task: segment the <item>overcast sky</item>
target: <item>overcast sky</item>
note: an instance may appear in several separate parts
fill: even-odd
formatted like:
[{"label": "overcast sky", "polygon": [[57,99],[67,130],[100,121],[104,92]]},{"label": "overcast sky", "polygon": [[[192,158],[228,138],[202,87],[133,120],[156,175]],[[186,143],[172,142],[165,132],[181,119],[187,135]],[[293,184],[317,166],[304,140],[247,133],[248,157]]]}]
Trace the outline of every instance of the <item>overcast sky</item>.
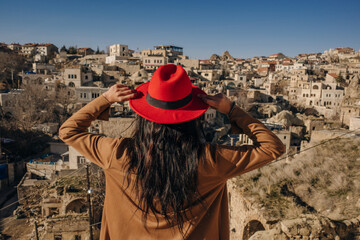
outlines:
[{"label": "overcast sky", "polygon": [[92,47],[95,51],[98,45],[101,50],[112,44],[127,44],[130,49],[137,50],[152,48],[156,45],[165,44],[171,44],[184,48],[184,54],[192,58],[207,59],[214,53],[221,55],[223,51],[228,50],[233,57],[242,58],[256,56],[266,56],[276,53],[281,52],[289,56],[295,56],[300,53],[321,52],[330,48],[343,47],[352,47],[357,51],[360,47],[360,0],[330,0],[292,1],[288,0],[246,1],[204,1],[200,0],[186,1],[142,1],[134,0],[122,1],[118,0],[97,2],[90,0],[36,1],[0,0],[0,42],[18,42],[22,44],[30,42],[52,43],[59,47],[74,45],[78,47]]}]

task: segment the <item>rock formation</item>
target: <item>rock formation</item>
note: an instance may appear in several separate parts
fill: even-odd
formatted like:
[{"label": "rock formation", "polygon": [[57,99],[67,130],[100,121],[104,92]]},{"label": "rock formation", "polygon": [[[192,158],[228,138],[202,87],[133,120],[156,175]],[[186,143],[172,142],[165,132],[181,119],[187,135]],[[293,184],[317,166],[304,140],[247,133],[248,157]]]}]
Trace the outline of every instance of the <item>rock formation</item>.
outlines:
[{"label": "rock formation", "polygon": [[293,113],[287,110],[284,110],[277,114],[273,117],[267,120],[268,123],[276,123],[281,124],[286,128],[287,128],[293,125],[297,126],[301,126],[304,125],[304,122],[300,119],[292,114]]}]

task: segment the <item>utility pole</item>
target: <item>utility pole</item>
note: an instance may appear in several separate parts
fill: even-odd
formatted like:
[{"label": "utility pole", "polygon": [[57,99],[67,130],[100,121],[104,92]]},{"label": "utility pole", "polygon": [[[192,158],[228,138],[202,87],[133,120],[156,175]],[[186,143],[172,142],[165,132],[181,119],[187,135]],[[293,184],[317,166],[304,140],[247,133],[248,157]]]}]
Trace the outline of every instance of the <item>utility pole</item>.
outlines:
[{"label": "utility pole", "polygon": [[92,219],[91,202],[90,196],[91,192],[90,185],[89,168],[89,164],[86,164],[86,168],[87,184],[87,199],[88,203],[89,219],[89,228],[90,240],[93,240],[92,225]]},{"label": "utility pole", "polygon": [[14,84],[14,78],[13,74],[14,76],[14,71],[12,68],[11,72],[11,76],[12,84],[11,88],[13,88]]},{"label": "utility pole", "polygon": [[35,219],[34,223],[35,227],[35,236],[36,240],[39,240],[38,231],[37,221]]}]

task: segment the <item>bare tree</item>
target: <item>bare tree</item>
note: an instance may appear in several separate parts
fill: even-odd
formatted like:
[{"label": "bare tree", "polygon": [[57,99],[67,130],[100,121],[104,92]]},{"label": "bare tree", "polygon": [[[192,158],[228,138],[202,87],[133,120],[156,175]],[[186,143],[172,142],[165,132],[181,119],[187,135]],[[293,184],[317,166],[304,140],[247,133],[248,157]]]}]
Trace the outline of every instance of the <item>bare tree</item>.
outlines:
[{"label": "bare tree", "polygon": [[55,89],[52,91],[45,90],[44,86],[39,84],[29,84],[25,85],[22,85],[23,91],[16,96],[13,110],[11,114],[12,115],[11,126],[24,130],[29,130],[37,124],[44,123],[55,122],[61,124],[76,110],[74,107],[75,100],[71,91],[67,88],[62,86],[56,85]]}]

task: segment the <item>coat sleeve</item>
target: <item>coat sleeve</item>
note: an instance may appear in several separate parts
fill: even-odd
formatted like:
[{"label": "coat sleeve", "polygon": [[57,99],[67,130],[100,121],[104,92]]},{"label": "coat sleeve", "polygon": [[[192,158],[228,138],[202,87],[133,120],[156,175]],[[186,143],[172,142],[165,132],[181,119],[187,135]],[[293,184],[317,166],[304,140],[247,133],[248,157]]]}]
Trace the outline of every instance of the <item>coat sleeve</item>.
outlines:
[{"label": "coat sleeve", "polygon": [[225,180],[263,166],[282,155],[285,151],[285,146],[278,137],[263,124],[255,118],[253,118],[237,106],[236,106],[230,117],[233,133],[243,133],[247,135],[252,139],[254,143],[252,146],[248,145],[240,146],[233,146],[215,145],[214,155],[217,175]]},{"label": "coat sleeve", "polygon": [[88,132],[88,128],[95,119],[105,120],[109,120],[109,110],[110,104],[105,97],[101,95],[82,108],[63,123],[59,130],[59,138],[82,154],[88,159],[102,168],[106,169],[110,167],[111,160],[117,147],[121,143],[121,138],[112,138],[90,133]]}]

